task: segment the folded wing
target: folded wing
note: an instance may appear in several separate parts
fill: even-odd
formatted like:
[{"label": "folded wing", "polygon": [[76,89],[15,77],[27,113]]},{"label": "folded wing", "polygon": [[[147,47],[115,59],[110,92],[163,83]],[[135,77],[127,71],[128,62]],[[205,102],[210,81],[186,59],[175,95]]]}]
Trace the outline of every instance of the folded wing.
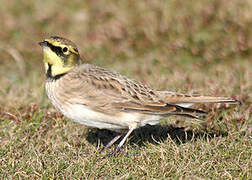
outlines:
[{"label": "folded wing", "polygon": [[[206,114],[206,112],[188,107],[196,103],[238,103],[238,101],[231,98],[202,96],[196,95],[187,95],[166,91],[156,91],[143,84],[125,77],[117,73],[112,72],[96,66],[90,65],[83,65],[76,74],[82,81],[76,81],[76,84],[72,84],[68,92],[75,93],[83,93],[81,94],[76,94],[72,97],[78,96],[78,103],[87,105],[92,108],[99,111],[112,114],[119,111],[127,111],[164,116],[173,115],[179,115],[194,118],[198,118],[197,114]],[[75,77],[71,77],[72,80]]]}]

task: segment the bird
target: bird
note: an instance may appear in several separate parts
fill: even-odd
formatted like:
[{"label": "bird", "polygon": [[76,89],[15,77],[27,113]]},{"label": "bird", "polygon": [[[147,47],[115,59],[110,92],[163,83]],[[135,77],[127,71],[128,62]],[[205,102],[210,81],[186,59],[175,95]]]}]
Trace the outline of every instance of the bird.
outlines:
[{"label": "bird", "polygon": [[118,153],[131,133],[136,129],[146,125],[154,125],[159,123],[161,119],[174,115],[183,116],[201,120],[200,116],[208,113],[198,109],[191,108],[192,105],[199,103],[221,103],[240,104],[238,100],[228,97],[217,97],[185,94],[169,91],[164,91],[156,90],[143,83],[137,81],[120,74],[95,65],[90,64],[82,60],[77,47],[71,40],[58,36],[52,36],[38,43],[42,48],[44,66],[45,66],[46,81],[45,85],[46,93],[54,107],[58,110],[65,116],[71,120],[86,126],[101,129],[105,129],[117,132],[117,135],[106,145],[102,148],[100,152],[112,145],[121,138],[121,140],[118,145],[109,155]]}]

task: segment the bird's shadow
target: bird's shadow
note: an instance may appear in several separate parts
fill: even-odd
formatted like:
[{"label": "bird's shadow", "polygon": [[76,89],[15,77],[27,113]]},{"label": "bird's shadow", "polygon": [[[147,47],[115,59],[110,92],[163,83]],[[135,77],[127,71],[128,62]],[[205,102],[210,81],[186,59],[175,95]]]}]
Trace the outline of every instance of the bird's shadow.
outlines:
[{"label": "bird's shadow", "polygon": [[[219,133],[221,132],[216,133],[196,132],[195,132],[191,130],[187,130],[183,127],[181,127],[171,126],[173,125],[167,126],[156,125],[152,126],[148,125],[137,129],[131,134],[130,139],[128,143],[133,144],[135,144],[139,146],[144,146],[147,142],[153,144],[157,144],[163,142],[169,137],[177,144],[179,145],[190,141],[198,139],[202,139],[202,138],[206,140],[213,139],[211,138],[222,136],[222,137],[227,136],[227,133]],[[92,144],[96,144],[100,142],[104,145],[105,145],[117,135],[117,133],[112,131],[106,130],[92,129],[94,130],[89,131],[86,138],[87,141]],[[122,135],[122,137],[114,144],[118,144],[123,137]]]}]

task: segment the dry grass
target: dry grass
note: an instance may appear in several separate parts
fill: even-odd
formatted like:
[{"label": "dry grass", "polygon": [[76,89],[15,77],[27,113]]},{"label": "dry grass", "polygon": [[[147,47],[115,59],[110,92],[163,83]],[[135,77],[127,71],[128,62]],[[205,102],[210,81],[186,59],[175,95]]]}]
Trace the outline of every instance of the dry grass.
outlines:
[{"label": "dry grass", "polygon": [[[125,0],[115,1],[48,1],[11,1],[3,0],[0,7],[0,83],[0,179],[24,178],[49,179],[59,178],[64,179],[82,178],[93,179],[99,178],[136,179],[195,178],[232,179],[252,179],[252,107],[251,103],[252,91],[252,28],[252,4],[250,0],[239,1],[233,0],[195,1],[131,1]],[[203,94],[231,96],[242,101],[242,106],[209,105],[201,107],[210,112],[204,124],[198,124],[184,118],[176,117],[164,120],[159,126],[145,127],[136,131],[118,157],[100,159],[104,154],[97,153],[98,149],[115,135],[110,131],[90,129],[69,121],[56,111],[48,101],[44,92],[44,73],[40,48],[36,43],[51,35],[60,35],[74,40],[80,47],[81,54],[89,62],[103,66],[149,84],[158,89],[166,89],[184,92],[198,92]]]}]

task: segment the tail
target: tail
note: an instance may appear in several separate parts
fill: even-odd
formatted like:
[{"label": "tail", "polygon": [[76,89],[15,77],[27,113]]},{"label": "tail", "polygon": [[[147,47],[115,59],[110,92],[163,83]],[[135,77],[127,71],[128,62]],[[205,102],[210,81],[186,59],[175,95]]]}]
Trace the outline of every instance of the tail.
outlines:
[{"label": "tail", "polygon": [[206,112],[201,110],[190,108],[189,107],[197,103],[223,103],[240,104],[240,101],[236,100],[232,98],[224,97],[198,96],[200,95],[188,95],[170,92],[168,91],[158,91],[160,99],[164,102],[156,103],[158,102],[147,104],[143,104],[131,102],[126,102],[118,103],[114,104],[115,107],[120,109],[124,111],[128,111],[139,112],[144,114],[148,114],[164,116],[176,115],[190,117],[188,118],[193,118],[198,120],[202,120],[200,116],[205,115],[208,113]]},{"label": "tail", "polygon": [[189,107],[197,103],[222,103],[237,104],[241,104],[241,102],[232,98],[226,97],[217,97],[207,96],[193,95],[189,95],[177,93],[166,91],[159,91],[161,96],[163,96],[164,101],[170,104],[172,104],[184,107]]},{"label": "tail", "polygon": [[176,115],[183,116],[200,120],[203,120],[197,115],[206,115],[207,113],[207,112],[200,110],[189,108],[188,108],[173,104],[169,104],[149,105],[144,105],[138,104],[132,103],[134,104],[122,103],[117,103],[116,106],[125,111],[127,111],[140,112],[144,114],[148,114],[164,116]]}]

